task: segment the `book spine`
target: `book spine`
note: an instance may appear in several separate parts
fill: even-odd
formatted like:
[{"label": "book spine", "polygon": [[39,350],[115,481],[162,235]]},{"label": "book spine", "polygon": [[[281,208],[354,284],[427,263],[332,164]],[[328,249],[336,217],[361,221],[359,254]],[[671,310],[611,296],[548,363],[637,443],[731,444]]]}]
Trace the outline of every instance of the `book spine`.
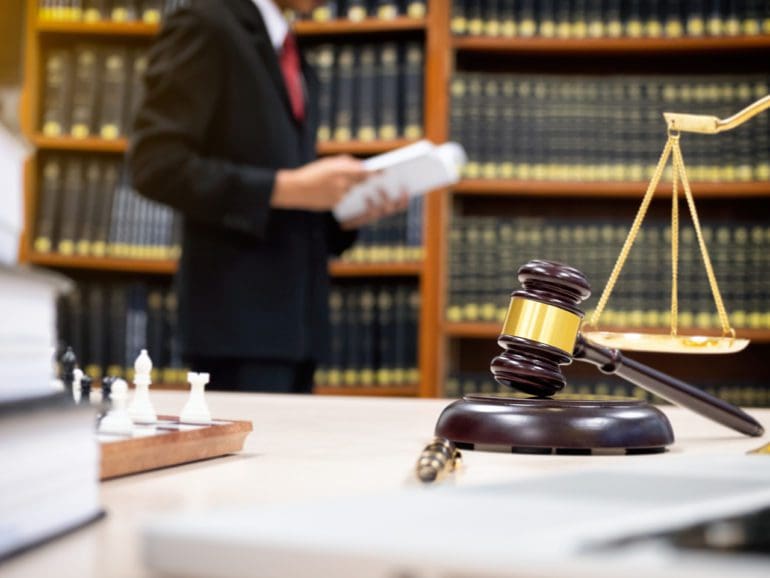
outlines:
[{"label": "book spine", "polygon": [[379,106],[380,114],[378,132],[378,138],[382,140],[393,140],[399,135],[399,105],[398,66],[398,46],[394,43],[386,43],[381,46],[380,53],[380,74],[379,93],[380,97]]},{"label": "book spine", "polygon": [[114,139],[125,134],[126,111],[125,107],[129,89],[128,76],[127,56],[124,47],[106,50],[103,57],[103,82],[102,87],[103,91],[99,122],[99,133],[102,138],[109,139]]},{"label": "book spine", "polygon": [[55,49],[48,52],[45,57],[44,72],[44,83],[43,110],[41,122],[41,128],[44,135],[54,137],[61,136],[69,132],[72,106],[73,78],[73,56],[70,51],[62,49]]},{"label": "book spine", "polygon": [[56,238],[56,217],[59,211],[59,205],[61,201],[61,181],[63,174],[62,159],[57,156],[50,156],[43,163],[41,178],[41,187],[33,247],[36,252],[47,253],[53,249]]},{"label": "book spine", "polygon": [[69,256],[74,255],[77,227],[83,211],[81,206],[84,186],[83,173],[83,159],[76,156],[68,158],[65,164],[63,186],[61,192],[62,196],[61,209],[59,213],[59,233],[57,241],[57,253]]},{"label": "book spine", "polygon": [[402,87],[403,103],[402,108],[404,116],[404,124],[403,136],[409,139],[419,139],[424,135],[423,126],[423,46],[417,42],[406,44],[405,57],[402,78]]},{"label": "book spine", "polygon": [[354,111],[353,107],[355,95],[354,74],[354,67],[355,55],[353,47],[348,44],[340,48],[338,53],[335,88],[336,107],[333,139],[338,142],[345,142],[351,140],[353,136],[353,117]]}]

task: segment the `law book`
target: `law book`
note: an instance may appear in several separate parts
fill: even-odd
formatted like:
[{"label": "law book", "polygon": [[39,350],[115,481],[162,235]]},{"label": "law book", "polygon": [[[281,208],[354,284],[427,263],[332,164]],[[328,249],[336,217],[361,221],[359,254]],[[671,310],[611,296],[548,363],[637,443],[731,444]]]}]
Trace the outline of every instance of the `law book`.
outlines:
[{"label": "law book", "polygon": [[356,70],[354,75],[357,85],[355,100],[356,119],[355,123],[356,129],[355,134],[356,140],[367,141],[376,140],[377,119],[376,114],[377,81],[378,73],[375,45],[368,44],[360,47],[356,60]]},{"label": "law book", "polygon": [[483,35],[488,36],[495,37],[500,35],[502,22],[501,23],[500,5],[502,0],[488,0],[485,7],[483,25]]},{"label": "law book", "polygon": [[84,184],[82,208],[76,235],[75,252],[80,256],[87,256],[91,254],[91,247],[95,236],[96,222],[101,199],[104,195],[102,188],[102,165],[99,158],[91,158],[86,161],[84,172]]},{"label": "law book", "polygon": [[128,326],[128,289],[123,283],[110,286],[106,296],[109,302],[105,306],[109,328],[102,336],[107,339],[106,369],[105,375],[116,377],[125,377],[125,356]]},{"label": "law book", "polygon": [[408,374],[409,364],[408,346],[409,342],[410,327],[409,316],[409,296],[410,288],[404,285],[399,285],[395,287],[393,298],[393,327],[392,331],[394,348],[394,358],[391,377],[391,381],[392,385],[404,385]]},{"label": "law book", "polygon": [[325,377],[322,384],[332,386],[338,386],[342,385],[342,373],[345,362],[345,348],[344,327],[345,315],[344,308],[345,306],[342,288],[338,286],[332,286],[329,296],[330,334],[329,354],[328,361],[325,365]]},{"label": "law book", "polygon": [[47,253],[53,250],[57,232],[57,217],[61,200],[61,182],[63,175],[63,162],[61,157],[54,155],[46,159],[42,168],[39,201],[37,211],[37,220],[33,245],[35,251],[41,253]]},{"label": "law book", "polygon": [[410,139],[417,139],[423,136],[423,62],[424,60],[422,43],[415,42],[406,44],[402,78],[402,90],[403,100],[401,108],[403,112],[403,137]]},{"label": "law book", "polygon": [[394,19],[399,16],[399,6],[397,0],[377,0],[377,10],[376,12],[377,18],[385,20]]},{"label": "law book", "polygon": [[323,44],[313,48],[307,55],[317,74],[320,86],[318,99],[319,119],[317,133],[317,140],[323,142],[331,140],[334,115],[334,79],[335,69],[334,46],[330,44]]},{"label": "law book", "polygon": [[355,53],[353,46],[344,44],[339,50],[337,57],[337,66],[335,82],[335,92],[336,104],[333,140],[339,142],[345,142],[352,139],[354,130],[353,123],[355,91],[354,71]]},{"label": "law book", "polygon": [[688,36],[701,36],[705,34],[706,30],[706,7],[708,3],[706,0],[690,0],[686,2],[686,21],[685,28]]},{"label": "law book", "polygon": [[52,137],[61,136],[69,131],[72,106],[73,80],[74,73],[73,66],[73,56],[70,50],[62,49],[52,49],[45,55],[44,72],[44,91],[41,123],[43,135]]},{"label": "law book", "polygon": [[81,365],[86,373],[94,379],[100,379],[104,376],[107,365],[108,345],[107,339],[109,334],[107,325],[108,319],[107,308],[109,304],[106,294],[107,288],[103,282],[92,282],[83,286],[84,302],[84,325],[85,331],[84,350],[81,356]]},{"label": "law book", "polygon": [[643,0],[630,0],[628,3],[627,11],[625,19],[625,35],[632,38],[638,38],[643,36],[644,30],[642,11]]},{"label": "law book", "polygon": [[395,361],[395,349],[396,345],[393,340],[394,314],[394,296],[392,287],[381,287],[377,295],[377,316],[378,336],[377,341],[378,348],[376,380],[378,386],[388,386],[392,384]]},{"label": "law book", "polygon": [[501,0],[500,13],[500,20],[501,22],[500,33],[503,37],[510,38],[515,36],[517,32],[516,9],[516,4],[515,0]]},{"label": "law book", "polygon": [[363,21],[367,16],[367,9],[366,0],[347,0],[346,13],[346,17],[352,21]]},{"label": "law book", "polygon": [[347,287],[344,291],[343,325],[345,348],[345,354],[342,373],[342,385],[350,387],[357,385],[361,364],[361,332],[360,309],[359,305],[360,299],[358,289],[354,287]]},{"label": "law book", "polygon": [[110,15],[108,5],[109,4],[108,0],[83,0],[83,20],[86,22],[97,22],[109,19]]},{"label": "law book", "polygon": [[161,369],[167,365],[166,350],[163,342],[166,338],[164,334],[163,311],[163,289],[158,286],[154,286],[149,289],[147,300],[147,350],[152,353],[153,365],[151,376],[152,382],[157,383],[161,377]]},{"label": "law book", "polygon": [[379,124],[377,134],[379,140],[393,140],[399,135],[399,74],[398,47],[396,43],[388,42],[381,45],[379,57],[380,70],[379,93]]},{"label": "law book", "polygon": [[153,24],[157,24],[161,21],[163,13],[163,0],[142,0],[141,5],[141,20],[146,23]]},{"label": "law book", "polygon": [[367,180],[353,187],[346,197],[335,206],[333,213],[337,220],[342,221],[360,214],[365,211],[368,199],[374,199],[384,193],[394,200],[399,198],[404,193],[413,197],[423,194],[431,190],[456,183],[460,177],[462,166],[466,161],[465,152],[459,144],[450,142],[437,146],[425,140],[364,160],[364,168],[372,174]]},{"label": "law book", "polygon": [[114,139],[125,134],[125,109],[128,92],[128,72],[127,53],[125,47],[114,47],[106,50],[103,55],[102,88],[102,98],[99,119],[99,135],[105,139]]},{"label": "law book", "polygon": [[466,13],[467,30],[467,34],[477,36],[483,34],[484,30],[484,7],[481,2],[475,2],[471,1],[471,2],[466,3],[465,9]]},{"label": "law book", "polygon": [[531,37],[536,35],[538,26],[537,22],[536,5],[535,0],[520,0],[519,7],[519,12],[518,35],[522,37]]},{"label": "law book", "polygon": [[450,31],[455,35],[464,35],[467,31],[467,17],[465,12],[466,0],[452,0],[452,9],[450,21]]},{"label": "law book", "polygon": [[94,116],[98,101],[100,85],[99,71],[100,65],[97,47],[93,45],[79,45],[74,52],[75,68],[74,85],[72,101],[70,134],[76,138],[85,138],[94,134],[95,120]]},{"label": "law book", "polygon": [[337,0],[327,0],[322,5],[317,6],[312,10],[311,15],[312,20],[319,22],[329,21],[337,18],[339,13]]},{"label": "law book", "polygon": [[0,481],[0,506],[3,512],[3,522],[7,529],[0,544],[0,562],[10,557],[88,524],[104,515],[99,501],[99,448],[94,439],[95,412],[90,406],[74,404],[70,395],[62,393],[51,393],[17,401],[0,403],[0,437],[3,441],[3,450],[0,454],[0,466],[4,473]]},{"label": "law book", "polygon": [[359,289],[359,304],[360,310],[359,314],[360,326],[360,344],[361,352],[359,378],[358,381],[361,386],[371,386],[375,384],[376,372],[375,374],[376,354],[376,329],[375,325],[376,317],[376,294],[373,288],[369,285],[365,285]]},{"label": "law book", "polygon": [[83,164],[82,157],[75,156],[66,158],[64,168],[63,185],[61,191],[60,213],[57,215],[59,232],[56,247],[59,254],[70,256],[74,255],[78,224],[82,216],[82,203],[84,187]]},{"label": "law book", "polygon": [[102,178],[103,182],[102,188],[103,194],[102,200],[98,209],[96,222],[94,239],[91,248],[93,256],[98,257],[103,257],[107,255],[107,251],[113,210],[113,204],[118,183],[119,175],[119,168],[117,162],[106,162],[103,166]]},{"label": "law book", "polygon": [[147,68],[147,53],[143,50],[139,49],[134,51],[131,60],[131,64],[129,88],[129,97],[127,102],[124,106],[126,113],[123,124],[125,134],[130,134],[133,121],[144,97],[144,83],[143,78]]},{"label": "law book", "polygon": [[417,19],[426,17],[427,13],[427,0],[406,0],[406,16]]},{"label": "law book", "polygon": [[134,21],[139,18],[139,0],[112,0],[110,16],[113,21],[118,22],[125,22]]}]

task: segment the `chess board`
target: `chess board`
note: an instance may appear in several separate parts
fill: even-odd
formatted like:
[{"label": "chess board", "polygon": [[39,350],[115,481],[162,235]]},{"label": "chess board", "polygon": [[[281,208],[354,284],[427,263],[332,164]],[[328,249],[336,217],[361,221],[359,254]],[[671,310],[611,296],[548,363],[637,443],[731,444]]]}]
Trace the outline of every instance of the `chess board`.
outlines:
[{"label": "chess board", "polygon": [[242,450],[246,437],[253,429],[250,421],[213,420],[211,425],[190,425],[180,423],[177,416],[158,416],[158,423],[152,426],[136,426],[131,436],[98,433],[97,437],[101,448],[101,460],[100,479],[104,480],[130,474],[232,454]]}]

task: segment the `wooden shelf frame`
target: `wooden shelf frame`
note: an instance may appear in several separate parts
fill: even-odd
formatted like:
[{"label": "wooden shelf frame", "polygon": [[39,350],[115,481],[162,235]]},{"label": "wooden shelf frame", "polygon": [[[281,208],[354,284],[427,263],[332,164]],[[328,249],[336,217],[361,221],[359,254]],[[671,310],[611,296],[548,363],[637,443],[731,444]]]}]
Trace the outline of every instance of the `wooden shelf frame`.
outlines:
[{"label": "wooden shelf frame", "polygon": [[346,19],[338,19],[325,22],[318,22],[310,20],[299,20],[293,23],[293,29],[298,36],[305,36],[354,35],[380,33],[391,33],[421,31],[426,29],[427,22],[426,18],[413,18],[405,16],[401,16],[391,19],[367,18],[360,21],[354,21]]},{"label": "wooden shelf frame", "polygon": [[770,35],[746,36],[690,37],[668,38],[600,38],[568,39],[537,37],[521,37],[507,38],[480,36],[459,36],[453,38],[451,44],[456,51],[469,52],[518,54],[522,53],[533,54],[609,54],[613,55],[638,54],[667,56],[673,53],[694,53],[762,51],[770,50]]},{"label": "wooden shelf frame", "polygon": [[[452,188],[454,192],[463,195],[490,196],[494,195],[558,197],[572,197],[641,198],[645,192],[648,182],[604,182],[532,181],[508,180],[500,179],[465,179]],[[733,198],[770,197],[770,181],[750,182],[739,182],[697,182],[691,183],[692,192],[699,198],[705,197],[714,198]],[[657,194],[671,194],[672,187],[670,182],[660,182]]]},{"label": "wooden shelf frame", "polygon": [[[145,274],[172,275],[176,273],[178,265],[176,260],[160,259],[143,259],[104,257],[70,256],[54,253],[42,253],[31,251],[26,255],[26,262],[36,265],[55,268],[68,269],[102,270],[106,271]],[[423,261],[399,263],[352,263],[339,260],[332,260],[329,264],[329,271],[331,276],[336,278],[375,277],[420,277],[423,269]]]},{"label": "wooden shelf frame", "polygon": [[75,22],[51,20],[37,20],[36,29],[39,34],[68,34],[80,36],[87,35],[141,37],[151,38],[159,32],[161,24],[149,23],[138,21],[121,22],[108,20],[96,22]]}]

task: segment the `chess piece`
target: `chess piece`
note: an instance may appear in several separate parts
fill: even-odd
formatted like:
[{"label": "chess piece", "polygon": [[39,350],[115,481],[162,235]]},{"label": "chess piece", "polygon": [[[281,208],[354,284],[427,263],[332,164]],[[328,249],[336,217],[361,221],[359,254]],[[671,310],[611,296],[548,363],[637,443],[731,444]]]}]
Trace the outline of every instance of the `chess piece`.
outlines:
[{"label": "chess piece", "polygon": [[204,390],[205,386],[209,381],[209,373],[202,373],[188,372],[187,379],[191,386],[190,395],[187,402],[183,408],[179,418],[181,423],[201,425],[210,425],[212,421],[210,413],[206,403]]},{"label": "chess piece", "polygon": [[130,417],[126,408],[128,399],[128,385],[123,379],[115,379],[111,386],[111,393],[110,397],[112,405],[111,409],[107,413],[100,421],[98,429],[99,433],[103,433],[119,435],[132,435],[134,425]]},{"label": "chess piece", "polygon": [[134,379],[135,389],[133,398],[128,411],[134,423],[151,425],[157,423],[157,416],[153,407],[149,394],[149,387],[151,383],[151,372],[153,365],[146,349],[142,349],[134,364],[135,374]]},{"label": "chess piece", "polygon": [[80,381],[81,390],[80,393],[80,398],[81,402],[86,403],[90,403],[91,395],[91,389],[92,381],[91,377],[87,374],[83,374],[83,375]]},{"label": "chess piece", "polygon": [[84,374],[82,370],[78,368],[75,368],[73,374],[72,394],[75,404],[79,404],[81,399],[82,390],[81,389],[82,385],[82,381]]},{"label": "chess piece", "polygon": [[615,374],[662,397],[748,435],[761,435],[762,427],[742,411],[687,384],[630,359],[625,359],[619,351],[606,349],[586,341],[578,333],[583,315],[578,306],[590,293],[590,287],[581,272],[568,266],[546,261],[530,261],[519,270],[519,279],[524,288],[514,293],[498,344],[505,350],[491,361],[491,371],[499,383],[538,397],[532,398],[472,395],[449,406],[442,414],[437,425],[436,434],[462,444],[485,444],[509,446],[527,451],[556,449],[587,450],[602,448],[621,448],[634,451],[660,451],[673,441],[673,433],[667,419],[659,410],[639,400],[554,400],[549,397],[563,388],[565,382],[559,366],[570,363],[573,358],[597,365],[603,373]]},{"label": "chess piece", "polygon": [[115,382],[117,378],[110,376],[104,376],[101,381],[100,400],[101,404],[105,407],[105,411],[108,410],[111,404],[111,391],[113,383]]},{"label": "chess piece", "polygon": [[60,378],[66,391],[72,393],[74,374],[77,364],[77,359],[72,349],[69,345],[60,359],[61,370],[60,374]]}]

